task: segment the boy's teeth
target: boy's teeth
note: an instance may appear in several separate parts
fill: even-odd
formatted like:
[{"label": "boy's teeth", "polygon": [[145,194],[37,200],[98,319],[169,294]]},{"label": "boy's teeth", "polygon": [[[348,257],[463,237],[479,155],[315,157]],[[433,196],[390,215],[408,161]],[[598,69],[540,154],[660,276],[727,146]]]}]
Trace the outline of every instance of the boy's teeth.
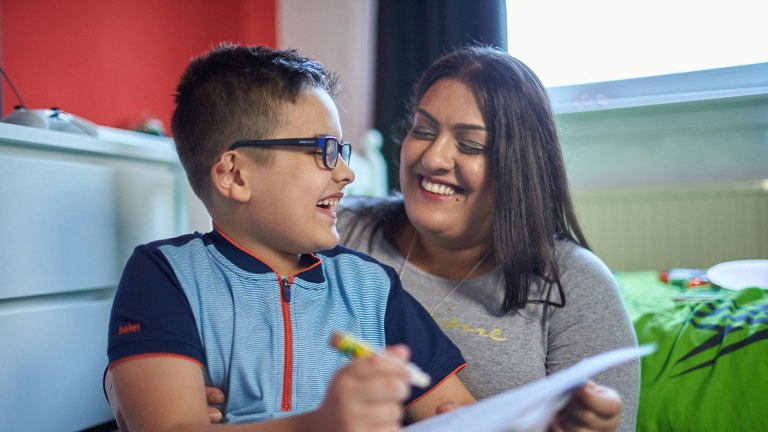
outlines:
[{"label": "boy's teeth", "polygon": [[317,204],[319,206],[331,207],[331,208],[335,207],[338,203],[338,199],[326,199],[324,200],[318,201]]},{"label": "boy's teeth", "polygon": [[422,187],[426,190],[432,193],[443,195],[451,195],[456,193],[455,189],[449,186],[433,183],[424,178],[421,182]]}]

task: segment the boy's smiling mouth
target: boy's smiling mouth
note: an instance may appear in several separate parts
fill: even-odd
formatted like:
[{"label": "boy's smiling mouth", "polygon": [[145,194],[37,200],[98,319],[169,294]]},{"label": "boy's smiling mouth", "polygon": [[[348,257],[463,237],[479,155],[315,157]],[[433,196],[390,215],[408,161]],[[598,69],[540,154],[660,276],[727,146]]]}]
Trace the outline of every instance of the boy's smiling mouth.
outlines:
[{"label": "boy's smiling mouth", "polygon": [[340,201],[343,196],[343,192],[338,192],[317,201],[316,206],[320,209],[331,213],[335,213],[339,205]]},{"label": "boy's smiling mouth", "polygon": [[339,200],[335,198],[327,198],[320,201],[316,204],[317,206],[331,211],[335,211],[338,206]]}]

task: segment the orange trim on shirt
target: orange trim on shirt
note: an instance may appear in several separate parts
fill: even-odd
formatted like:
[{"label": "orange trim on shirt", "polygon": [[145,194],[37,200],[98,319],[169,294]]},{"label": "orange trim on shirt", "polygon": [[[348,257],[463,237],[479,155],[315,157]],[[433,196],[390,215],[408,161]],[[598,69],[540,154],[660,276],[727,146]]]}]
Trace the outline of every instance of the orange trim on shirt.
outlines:
[{"label": "orange trim on shirt", "polygon": [[124,362],[143,358],[158,357],[172,357],[190,361],[196,364],[201,368],[204,366],[197,360],[191,357],[184,355],[172,353],[147,353],[145,354],[139,354],[126,357],[119,359],[114,362],[109,364],[108,369],[110,369],[115,366]]},{"label": "orange trim on shirt", "polygon": [[276,272],[264,259],[256,255],[237,243],[237,242],[221,231],[217,225],[212,221],[213,228],[224,238],[238,249],[247,254],[257,259],[263,263],[267,266],[274,272]]},{"label": "orange trim on shirt", "polygon": [[[292,407],[292,380],[293,362],[292,339],[292,323],[290,309],[290,304],[284,297],[282,291],[282,278],[278,273],[277,278],[280,291],[279,294],[281,301],[281,306],[284,329],[284,356],[283,375],[282,396],[280,409],[283,411],[291,411]],[[287,277],[289,289],[293,283],[294,277]]]},{"label": "orange trim on shirt", "polygon": [[309,256],[313,257],[316,261],[311,265],[310,266],[303,269],[296,273],[296,275],[314,268],[320,265],[322,261],[315,253],[310,253]]},{"label": "orange trim on shirt", "polygon": [[405,406],[405,409],[409,408],[413,404],[430,393],[439,386],[445,381],[449,378],[457,374],[461,370],[467,366],[467,363],[464,363],[458,367],[439,382],[427,391],[417,398]]},{"label": "orange trim on shirt", "polygon": [[[212,225],[215,230],[224,238],[234,246],[238,249],[252,257],[256,258],[270,268],[271,271],[277,273],[277,272],[267,261],[251,252],[239,244],[220,230],[218,226],[212,220]],[[309,255],[313,257],[317,261],[309,266],[298,271],[294,276],[320,265],[321,259],[313,253],[307,255]]]}]

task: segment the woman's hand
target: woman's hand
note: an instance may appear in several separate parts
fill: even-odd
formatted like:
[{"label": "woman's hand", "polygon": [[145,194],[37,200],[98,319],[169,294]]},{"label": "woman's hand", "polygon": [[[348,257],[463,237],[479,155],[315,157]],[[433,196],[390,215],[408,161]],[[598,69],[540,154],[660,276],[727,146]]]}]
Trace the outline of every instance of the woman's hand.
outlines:
[{"label": "woman's hand", "polygon": [[549,432],[561,432],[572,431],[585,432],[589,431],[602,432],[614,432],[617,427],[622,405],[621,399],[617,392],[610,388],[598,385],[590,380],[586,385],[575,391],[572,397],[565,407],[559,411],[549,428]]},{"label": "woman's hand", "polygon": [[221,422],[223,418],[223,412],[217,407],[223,405],[226,399],[222,390],[214,387],[206,387],[206,398],[208,405],[208,414],[211,424],[217,424]]}]

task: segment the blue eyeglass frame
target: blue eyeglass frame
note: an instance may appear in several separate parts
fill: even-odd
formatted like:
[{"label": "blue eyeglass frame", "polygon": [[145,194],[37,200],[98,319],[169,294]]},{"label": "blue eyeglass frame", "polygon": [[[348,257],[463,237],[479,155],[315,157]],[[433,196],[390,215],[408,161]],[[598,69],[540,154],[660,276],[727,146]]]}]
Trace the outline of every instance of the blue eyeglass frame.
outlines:
[{"label": "blue eyeglass frame", "polygon": [[333,136],[323,136],[321,137],[296,138],[258,140],[240,140],[231,145],[228,150],[234,150],[238,148],[247,147],[272,146],[279,145],[290,146],[319,147],[322,151],[322,157],[324,166],[331,170],[335,169],[338,162],[339,156],[348,166],[351,158],[351,146],[349,142],[341,141],[337,138]]}]

